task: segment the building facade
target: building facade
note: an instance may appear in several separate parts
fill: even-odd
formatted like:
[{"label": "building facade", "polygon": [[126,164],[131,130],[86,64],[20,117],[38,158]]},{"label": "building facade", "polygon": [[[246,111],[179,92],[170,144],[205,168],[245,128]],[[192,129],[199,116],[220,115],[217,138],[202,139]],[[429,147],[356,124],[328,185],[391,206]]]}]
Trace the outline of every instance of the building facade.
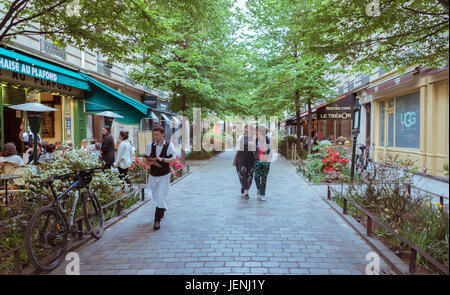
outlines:
[{"label": "building facade", "polygon": [[[95,84],[88,81],[84,89],[69,85],[60,79],[56,82],[49,77],[41,77],[23,72],[13,70],[0,66],[0,80],[1,84],[0,95],[0,145],[11,141],[15,142],[17,147],[22,150],[23,146],[18,138],[19,129],[24,115],[7,107],[11,105],[34,101],[54,107],[58,111],[51,113],[45,113],[41,130],[42,140],[50,143],[71,141],[78,147],[82,139],[93,140],[97,141],[101,140],[101,129],[104,125],[104,118],[95,114],[102,110],[112,110],[111,105],[121,105],[119,112],[124,110],[127,106],[121,101],[117,104],[112,103],[114,99],[124,98],[133,107],[134,103],[129,101],[128,97],[142,104],[144,97],[150,96],[163,103],[168,104],[168,93],[152,89],[135,83],[128,74],[130,67],[120,63],[111,63],[104,59],[101,52],[81,49],[70,45],[63,47],[53,42],[44,36],[19,36],[5,47],[2,56],[6,65],[12,54],[23,56],[25,60],[31,59],[30,63],[25,62],[18,59],[10,62],[17,62],[21,65],[33,67],[33,62],[41,63],[42,67],[36,67],[43,70],[48,67],[53,70],[47,69],[49,73],[62,76],[63,74],[76,75],[84,74],[107,86],[117,92],[113,93],[103,88],[97,91]],[[120,131],[125,130],[130,132],[130,140],[136,145],[138,139],[137,132],[142,129],[143,125],[140,120],[119,120],[114,120],[112,128],[113,136],[117,138]],[[90,102],[102,96],[109,96],[113,98],[99,108],[94,108]],[[150,113],[146,115],[138,114],[142,117],[165,119],[158,115]],[[29,26],[36,28],[34,23]]]}]

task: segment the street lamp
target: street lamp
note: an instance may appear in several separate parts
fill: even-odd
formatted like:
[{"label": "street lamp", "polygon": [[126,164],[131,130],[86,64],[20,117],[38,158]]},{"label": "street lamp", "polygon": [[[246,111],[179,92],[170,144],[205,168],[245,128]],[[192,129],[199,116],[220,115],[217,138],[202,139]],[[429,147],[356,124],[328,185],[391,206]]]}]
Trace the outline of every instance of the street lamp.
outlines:
[{"label": "street lamp", "polygon": [[123,116],[122,116],[110,111],[105,111],[101,112],[94,115],[104,116],[105,125],[111,127],[112,127],[112,125],[114,118],[123,118]]},{"label": "street lamp", "polygon": [[355,164],[356,152],[356,141],[358,136],[360,132],[360,118],[361,106],[359,102],[359,97],[355,96],[355,103],[353,107],[352,126],[353,145],[352,152],[352,160],[350,178],[353,183],[354,177]]},{"label": "street lamp", "polygon": [[33,164],[37,166],[37,135],[39,132],[42,119],[42,112],[55,111],[57,110],[55,109],[39,103],[26,103],[12,106],[9,107],[13,109],[27,112],[28,119],[30,123],[30,127],[33,134]]}]

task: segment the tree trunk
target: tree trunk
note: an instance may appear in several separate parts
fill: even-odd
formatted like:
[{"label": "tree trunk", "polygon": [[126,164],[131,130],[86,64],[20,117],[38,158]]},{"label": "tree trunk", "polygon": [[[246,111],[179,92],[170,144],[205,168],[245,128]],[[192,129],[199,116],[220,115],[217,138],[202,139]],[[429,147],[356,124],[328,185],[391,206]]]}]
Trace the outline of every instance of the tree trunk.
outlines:
[{"label": "tree trunk", "polygon": [[296,99],[295,103],[296,111],[296,135],[297,137],[296,142],[297,148],[296,152],[300,155],[301,154],[300,149],[301,151],[301,133],[300,114],[300,110],[299,93],[297,89],[295,96],[296,95],[295,99]]},{"label": "tree trunk", "polygon": [[[181,97],[181,108],[183,116],[184,116],[188,115],[185,113],[187,109],[186,102],[186,97],[187,96],[183,95]],[[186,156],[184,146],[184,145],[182,142],[181,149],[181,161],[184,167],[186,160]],[[187,139],[190,145],[190,138]],[[186,126],[186,128],[190,128],[190,126]],[[182,135],[185,136],[185,134]]]},{"label": "tree trunk", "polygon": [[311,98],[308,97],[307,99],[308,111],[308,120],[307,135],[308,153],[308,155],[310,155],[312,150],[312,146],[311,141],[312,137],[311,136],[312,126],[312,122],[311,103]]}]

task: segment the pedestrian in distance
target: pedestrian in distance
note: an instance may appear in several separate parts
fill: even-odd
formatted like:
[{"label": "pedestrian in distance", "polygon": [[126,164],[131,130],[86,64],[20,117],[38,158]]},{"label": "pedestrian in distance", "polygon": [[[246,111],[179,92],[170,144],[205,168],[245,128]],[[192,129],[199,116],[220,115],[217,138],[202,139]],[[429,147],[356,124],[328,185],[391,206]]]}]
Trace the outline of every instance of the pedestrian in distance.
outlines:
[{"label": "pedestrian in distance", "polygon": [[55,160],[55,156],[54,152],[56,147],[54,144],[47,144],[45,147],[45,149],[46,153],[41,153],[39,160],[40,163],[50,163]]},{"label": "pedestrian in distance", "polygon": [[150,165],[150,177],[148,186],[152,193],[152,196],[156,204],[154,223],[153,230],[159,230],[161,220],[164,216],[165,212],[168,208],[166,201],[169,192],[170,178],[170,163],[174,161],[175,149],[173,143],[167,142],[164,137],[165,132],[164,128],[158,126],[158,127],[153,128],[153,136],[154,142],[150,142],[147,144],[145,162]]},{"label": "pedestrian in distance", "polygon": [[247,124],[244,128],[244,133],[238,138],[237,143],[238,150],[236,154],[234,163],[236,166],[237,173],[241,184],[241,196],[245,199],[249,199],[249,195],[248,192],[251,186],[254,172],[254,165],[255,161],[254,154],[254,150],[249,149],[249,127]]},{"label": "pedestrian in distance", "polygon": [[105,169],[110,169],[113,164],[114,164],[115,158],[114,138],[111,134],[111,127],[109,126],[105,126],[102,130],[102,139],[101,152],[100,150],[101,156],[101,160],[106,163],[105,164]]},{"label": "pedestrian in distance", "polygon": [[[128,173],[128,170],[132,163],[134,158],[133,153],[133,149],[131,143],[128,139],[129,135],[129,131],[121,131],[119,135],[120,144],[118,148],[117,155],[117,157],[114,163],[114,166],[117,166],[119,171],[119,176],[122,180]],[[129,183],[129,181],[127,178],[126,182]]]},{"label": "pedestrian in distance", "polygon": [[[34,144],[32,144],[30,148],[26,151],[23,157],[23,160],[25,164],[32,164],[33,162],[33,154]],[[37,144],[37,157],[36,162],[38,162],[38,160],[41,154],[42,150],[42,146],[41,142],[38,141]]]},{"label": "pedestrian in distance", "polygon": [[[28,132],[25,132],[25,119],[24,117],[20,126],[19,139],[25,143],[28,147],[31,147],[33,145],[34,141],[34,135],[31,131],[29,127],[28,128]],[[39,134],[38,133],[37,141],[40,142],[41,142],[41,138]]]},{"label": "pedestrian in distance", "polygon": [[261,201],[265,201],[265,197],[267,178],[269,172],[270,166],[271,154],[270,143],[270,137],[266,134],[266,130],[264,126],[257,126],[256,129],[256,140],[255,163],[255,170],[254,172],[255,184],[257,188],[257,196]]},{"label": "pedestrian in distance", "polygon": [[80,148],[81,150],[86,152],[89,151],[88,148],[88,143],[87,139],[83,139],[81,142],[81,148]]}]

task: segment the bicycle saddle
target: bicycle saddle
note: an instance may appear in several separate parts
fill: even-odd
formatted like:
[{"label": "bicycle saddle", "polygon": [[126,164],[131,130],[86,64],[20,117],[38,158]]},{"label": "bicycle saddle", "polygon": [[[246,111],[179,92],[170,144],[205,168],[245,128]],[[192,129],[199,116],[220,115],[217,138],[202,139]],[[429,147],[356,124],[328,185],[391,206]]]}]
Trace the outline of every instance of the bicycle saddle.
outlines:
[{"label": "bicycle saddle", "polygon": [[364,145],[360,145],[359,148],[361,151],[365,150],[366,148],[366,146]]}]

